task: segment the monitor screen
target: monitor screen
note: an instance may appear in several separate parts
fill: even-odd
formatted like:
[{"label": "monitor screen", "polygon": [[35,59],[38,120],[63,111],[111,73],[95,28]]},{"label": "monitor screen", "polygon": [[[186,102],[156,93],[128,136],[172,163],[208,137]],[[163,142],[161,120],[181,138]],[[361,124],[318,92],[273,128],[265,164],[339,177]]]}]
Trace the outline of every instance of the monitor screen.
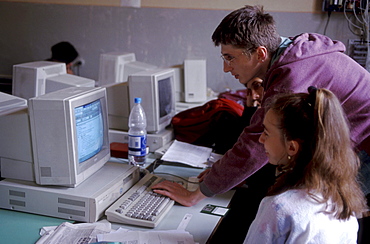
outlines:
[{"label": "monitor screen", "polygon": [[34,158],[36,183],[43,185],[59,185],[71,187],[75,187],[97,171],[107,162],[110,156],[108,133],[106,94],[105,88],[94,88],[72,87],[55,92],[52,92],[29,100],[30,107],[29,107],[31,131]]},{"label": "monitor screen", "polygon": [[173,93],[171,82],[171,77],[167,77],[158,81],[158,89],[159,95],[158,93],[159,99],[159,114],[160,118],[162,118],[166,116],[172,112],[174,108],[172,106],[172,102],[173,96],[172,91]]},{"label": "monitor screen", "polygon": [[129,83],[128,81],[130,107],[133,107],[135,97],[142,97],[142,103],[147,119],[147,133],[157,133],[165,129],[170,123],[172,118],[175,114],[175,90],[174,85],[175,73],[173,69],[156,69],[136,73],[129,76]]},{"label": "monitor screen", "polygon": [[101,103],[99,99],[94,102],[80,106],[75,108],[76,132],[77,136],[78,152],[78,160],[80,164],[90,158],[97,154],[101,149],[103,145],[103,130],[104,128],[102,116]]}]

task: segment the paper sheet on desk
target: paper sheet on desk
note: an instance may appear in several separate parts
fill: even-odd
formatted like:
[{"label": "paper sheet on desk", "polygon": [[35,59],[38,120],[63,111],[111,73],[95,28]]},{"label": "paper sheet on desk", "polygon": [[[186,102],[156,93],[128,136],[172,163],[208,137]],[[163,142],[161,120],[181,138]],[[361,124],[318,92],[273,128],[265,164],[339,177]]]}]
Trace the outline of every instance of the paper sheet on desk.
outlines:
[{"label": "paper sheet on desk", "polygon": [[111,223],[105,220],[97,222],[93,223],[86,223],[74,224],[67,222],[65,222],[56,227],[57,226],[51,227],[44,227],[40,232],[41,238],[35,244],[43,244],[66,243],[93,243],[97,241],[97,234],[110,233],[111,229]]},{"label": "paper sheet on desk", "polygon": [[[203,168],[209,167],[211,163],[217,161],[222,155],[217,154],[213,154],[211,148],[193,145],[188,143],[182,142],[175,140],[162,157],[161,159],[165,161],[183,163],[194,167]],[[209,160],[212,158],[214,160]]]},{"label": "paper sheet on desk", "polygon": [[100,234],[96,236],[99,242],[109,241],[112,242],[112,241],[124,243],[153,244],[171,244],[176,243],[191,244],[195,244],[193,237],[190,233],[182,230],[150,231],[131,231],[127,229],[121,228],[116,231],[112,232],[108,234]]}]

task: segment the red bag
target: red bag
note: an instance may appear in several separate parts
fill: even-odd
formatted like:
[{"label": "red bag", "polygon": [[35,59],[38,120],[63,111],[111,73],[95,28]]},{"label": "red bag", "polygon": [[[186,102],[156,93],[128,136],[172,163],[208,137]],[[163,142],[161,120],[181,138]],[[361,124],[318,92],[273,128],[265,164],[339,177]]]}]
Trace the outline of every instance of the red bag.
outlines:
[{"label": "red bag", "polygon": [[235,90],[227,91],[223,92],[218,95],[218,98],[224,98],[235,101],[240,104],[244,106],[245,103],[246,105],[247,95],[247,89],[240,89],[242,90],[238,90],[234,91]]},{"label": "red bag", "polygon": [[220,98],[215,100],[212,100],[201,106],[189,109],[181,112],[174,116],[171,122],[174,130],[175,137],[177,140],[197,145],[211,147],[220,136],[220,133],[216,133],[226,127],[233,127],[232,125],[241,117],[244,109],[244,107],[235,101],[224,98]]}]

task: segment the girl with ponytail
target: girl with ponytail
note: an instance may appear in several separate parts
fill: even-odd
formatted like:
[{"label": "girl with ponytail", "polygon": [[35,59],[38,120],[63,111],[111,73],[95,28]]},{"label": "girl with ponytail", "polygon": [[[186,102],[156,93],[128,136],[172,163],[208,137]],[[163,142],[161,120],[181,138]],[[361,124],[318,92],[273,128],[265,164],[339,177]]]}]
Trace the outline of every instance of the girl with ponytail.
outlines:
[{"label": "girl with ponytail", "polygon": [[366,201],[357,179],[360,162],[351,142],[348,122],[338,99],[332,92],[326,89],[317,89],[310,86],[309,93],[287,94],[281,94],[274,98],[268,108],[263,122],[264,130],[259,140],[263,145],[270,163],[276,165],[277,178],[275,183],[270,189],[267,197],[262,200],[257,215],[248,232],[245,243],[356,243],[357,238],[358,224],[356,217],[366,210]]}]

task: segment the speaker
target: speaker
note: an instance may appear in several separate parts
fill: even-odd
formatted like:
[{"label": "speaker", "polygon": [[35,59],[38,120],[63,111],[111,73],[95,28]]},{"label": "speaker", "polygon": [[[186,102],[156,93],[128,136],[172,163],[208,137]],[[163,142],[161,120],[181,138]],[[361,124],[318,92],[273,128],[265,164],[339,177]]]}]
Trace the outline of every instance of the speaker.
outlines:
[{"label": "speaker", "polygon": [[207,99],[207,88],[206,65],[206,59],[185,59],[184,62],[184,92],[185,102],[205,102]]}]

